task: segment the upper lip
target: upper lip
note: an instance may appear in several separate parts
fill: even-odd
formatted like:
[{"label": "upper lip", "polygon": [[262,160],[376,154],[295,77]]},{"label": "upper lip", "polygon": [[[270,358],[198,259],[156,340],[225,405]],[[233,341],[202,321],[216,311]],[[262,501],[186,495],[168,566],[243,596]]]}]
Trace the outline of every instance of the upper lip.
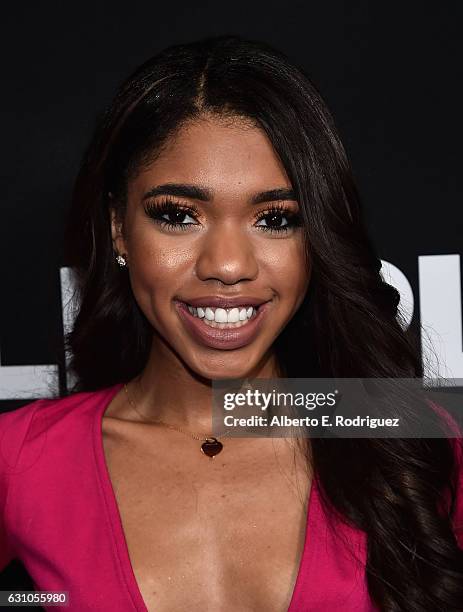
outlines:
[{"label": "upper lip", "polygon": [[205,296],[181,300],[185,303],[195,307],[202,306],[212,306],[218,308],[231,308],[243,305],[257,306],[269,301],[258,297],[250,296],[241,296],[227,297],[214,295],[216,296]]}]

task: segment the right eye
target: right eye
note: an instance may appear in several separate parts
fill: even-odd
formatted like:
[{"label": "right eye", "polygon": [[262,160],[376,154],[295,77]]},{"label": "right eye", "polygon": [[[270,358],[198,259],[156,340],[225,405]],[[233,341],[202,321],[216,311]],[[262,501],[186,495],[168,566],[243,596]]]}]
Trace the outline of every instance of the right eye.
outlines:
[{"label": "right eye", "polygon": [[[162,226],[174,231],[178,229],[183,231],[187,229],[188,226],[195,225],[195,215],[198,211],[194,207],[190,207],[178,204],[172,200],[166,199],[159,202],[149,202],[145,205],[144,209],[147,215],[153,219],[157,223],[161,224]],[[185,217],[189,217],[194,220],[192,222],[184,223]]]}]

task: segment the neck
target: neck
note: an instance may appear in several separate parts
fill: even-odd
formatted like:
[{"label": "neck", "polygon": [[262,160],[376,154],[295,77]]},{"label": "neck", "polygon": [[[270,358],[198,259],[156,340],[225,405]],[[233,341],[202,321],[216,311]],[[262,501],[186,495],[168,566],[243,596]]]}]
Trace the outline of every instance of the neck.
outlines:
[{"label": "neck", "polygon": [[[154,337],[151,349],[150,356],[144,370],[128,385],[130,396],[138,411],[148,420],[161,420],[172,425],[184,428],[189,431],[209,434],[212,430],[212,380],[200,376],[193,371],[168,347],[161,341]],[[282,375],[274,351],[265,356],[252,371],[248,371],[236,378],[276,378]]]}]

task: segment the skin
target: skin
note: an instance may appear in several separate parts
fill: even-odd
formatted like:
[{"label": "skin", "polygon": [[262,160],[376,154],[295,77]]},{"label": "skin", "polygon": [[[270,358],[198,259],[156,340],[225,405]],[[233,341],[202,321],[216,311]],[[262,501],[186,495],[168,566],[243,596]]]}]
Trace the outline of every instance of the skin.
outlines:
[{"label": "skin", "polygon": [[[219,378],[268,377],[275,376],[277,367],[272,351],[273,342],[299,307],[307,290],[310,276],[305,267],[301,229],[292,230],[282,238],[264,232],[255,226],[255,217],[271,205],[265,203],[254,207],[248,202],[255,193],[278,187],[291,187],[288,177],[265,134],[260,130],[237,120],[234,124],[215,118],[209,118],[187,125],[174,136],[157,161],[130,183],[128,191],[128,210],[122,225],[117,223],[112,212],[112,233],[115,251],[127,254],[130,279],[135,299],[155,330],[150,359],[140,379],[139,403],[146,415],[154,414],[173,423],[207,431],[210,424],[210,380]],[[226,294],[230,292],[273,299],[264,330],[254,342],[238,350],[220,350],[204,347],[192,339],[175,310],[173,301],[176,296],[193,297],[209,294]],[[215,195],[211,202],[194,201],[201,211],[200,228],[171,231],[152,222],[143,209],[143,197],[153,186],[172,182],[207,186]],[[298,202],[292,200],[284,202],[292,211],[298,212]],[[157,397],[156,408],[148,407],[152,402],[143,399]],[[174,198],[182,203],[191,204],[190,198]]]},{"label": "skin", "polygon": [[[281,373],[272,347],[275,340],[298,309],[308,289],[311,274],[305,263],[302,227],[277,235],[258,228],[269,222],[256,219],[274,203],[250,204],[253,195],[276,188],[292,189],[287,174],[265,133],[242,119],[232,121],[216,116],[205,116],[183,125],[169,140],[159,156],[129,183],[126,216],[121,220],[110,210],[112,236],[115,253],[125,254],[134,297],[155,330],[150,357],[142,373],[127,386],[138,411],[134,411],[122,389],[104,412],[103,429],[105,453],[137,582],[148,609],[165,610],[199,609],[284,611],[288,607],[297,573],[304,540],[310,472],[287,439],[227,438],[222,453],[210,461],[199,450],[200,442],[182,433],[149,422],[158,418],[190,432],[211,432],[211,380],[225,378],[276,377]],[[236,350],[212,349],[199,344],[184,326],[174,306],[174,298],[239,294],[272,299],[265,323],[255,341]],[[144,212],[144,195],[155,186],[167,183],[185,183],[208,188],[213,196],[210,201],[168,196],[183,206],[194,204],[200,214],[181,218],[182,223],[195,223],[184,231],[162,227]],[[291,212],[298,213],[298,202],[293,199],[282,202]],[[147,201],[163,200],[162,195]]]}]

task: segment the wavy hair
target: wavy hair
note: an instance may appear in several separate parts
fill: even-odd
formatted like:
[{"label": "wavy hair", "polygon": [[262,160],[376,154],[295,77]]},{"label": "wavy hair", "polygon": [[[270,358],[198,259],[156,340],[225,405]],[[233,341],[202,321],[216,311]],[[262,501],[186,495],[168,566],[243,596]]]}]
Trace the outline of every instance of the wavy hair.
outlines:
[{"label": "wavy hair", "polygon": [[[423,375],[417,336],[406,330],[398,310],[400,294],[380,275],[381,262],[366,232],[361,205],[343,145],[323,99],[302,68],[265,43],[226,35],[169,47],[143,64],[122,84],[110,106],[100,118],[77,177],[67,226],[65,259],[75,273],[79,306],[73,329],[65,338],[75,384],[70,392],[95,390],[132,379],[146,366],[153,330],[134,299],[127,273],[116,266],[108,214],[110,202],[124,218],[128,181],[142,168],[154,160],[171,134],[187,121],[208,114],[247,118],[266,133],[286,170],[299,204],[312,271],[309,289],[300,308],[275,341],[278,360],[286,377],[322,377],[417,378]],[[456,462],[450,440],[445,437],[432,439],[315,439],[301,448],[312,465],[321,489],[324,506],[367,535],[366,577],[370,596],[381,611],[463,610],[463,554],[451,526],[455,503]],[[450,493],[448,504],[441,513],[439,504],[445,491]],[[427,404],[420,409],[432,411]]]}]

